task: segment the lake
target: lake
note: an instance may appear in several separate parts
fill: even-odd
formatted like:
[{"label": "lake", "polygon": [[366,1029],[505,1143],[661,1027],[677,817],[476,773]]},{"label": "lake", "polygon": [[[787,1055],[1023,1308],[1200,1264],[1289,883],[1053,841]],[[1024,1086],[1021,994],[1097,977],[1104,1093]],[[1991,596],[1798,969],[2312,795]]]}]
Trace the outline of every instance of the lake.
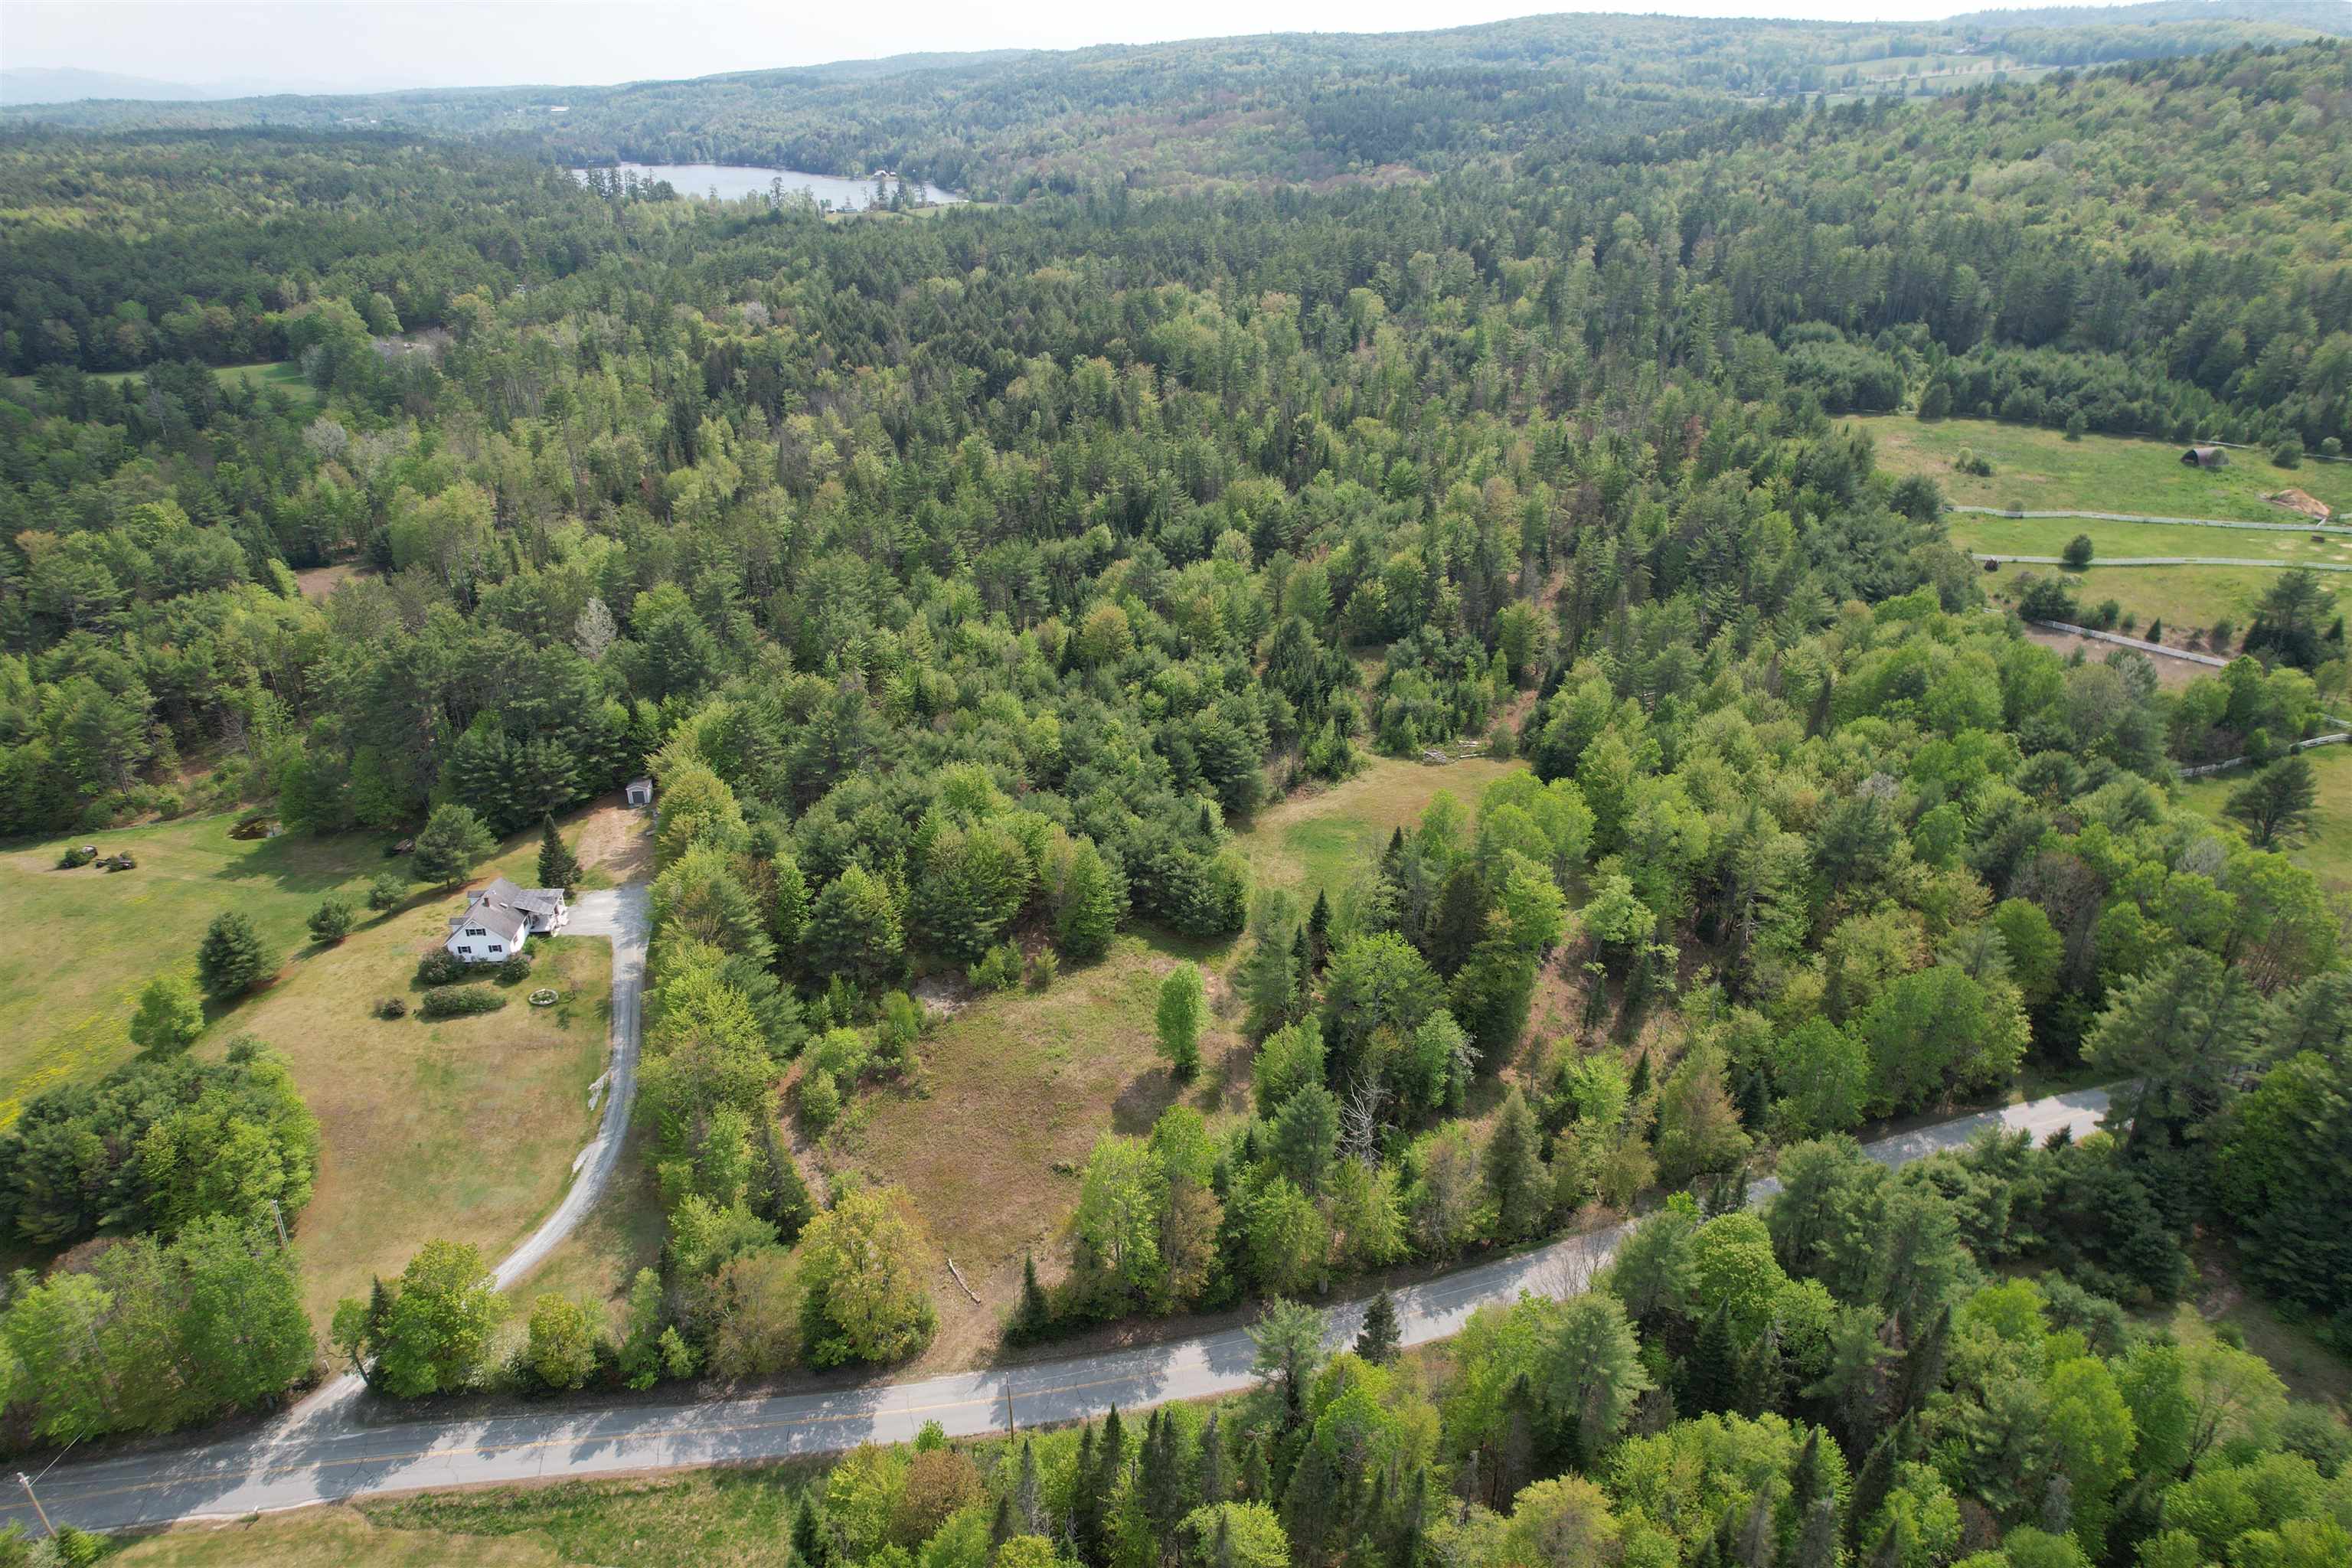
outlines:
[{"label": "lake", "polygon": [[[721,200],[768,195],[775,182],[781,181],[786,193],[803,191],[837,210],[856,210],[869,205],[874,195],[874,183],[779,168],[709,164],[650,164],[623,163],[608,166],[620,174],[634,172],[641,181],[668,181],[683,197],[706,197],[715,189]],[[937,205],[957,203],[964,199],[957,194],[908,180],[909,197],[920,197]],[[573,169],[574,177],[584,180],[587,169]]]}]

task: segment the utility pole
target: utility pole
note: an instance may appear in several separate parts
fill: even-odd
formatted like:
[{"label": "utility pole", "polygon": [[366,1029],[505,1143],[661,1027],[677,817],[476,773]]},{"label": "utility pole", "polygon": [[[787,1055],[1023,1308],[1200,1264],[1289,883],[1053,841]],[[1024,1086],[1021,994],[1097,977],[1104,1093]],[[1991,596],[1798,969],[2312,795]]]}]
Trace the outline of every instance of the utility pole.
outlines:
[{"label": "utility pole", "polygon": [[289,1244],[279,1203],[276,1198],[267,1200],[271,1209],[282,1254],[289,1249]]},{"label": "utility pole", "polygon": [[33,1506],[46,1533],[53,1538],[56,1532],[35,1492],[31,1478],[21,1470],[16,1475]]}]

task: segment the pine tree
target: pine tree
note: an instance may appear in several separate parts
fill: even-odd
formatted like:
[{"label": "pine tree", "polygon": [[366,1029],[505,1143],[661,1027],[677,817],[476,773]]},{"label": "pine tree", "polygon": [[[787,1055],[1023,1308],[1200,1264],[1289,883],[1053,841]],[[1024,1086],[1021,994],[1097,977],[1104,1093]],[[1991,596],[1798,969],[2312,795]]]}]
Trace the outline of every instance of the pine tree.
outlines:
[{"label": "pine tree", "polygon": [[1906,1353],[1896,1378],[1898,1395],[1896,1409],[1899,1415],[1907,1415],[1923,1409],[1928,1397],[1942,1385],[1951,1315],[1949,1304],[1943,1304],[1929,1326]]},{"label": "pine tree", "polygon": [[1201,1505],[1214,1508],[1226,1500],[1225,1458],[1219,1411],[1213,1409],[1204,1424],[1201,1438],[1201,1450],[1198,1471],[1198,1486]]},{"label": "pine tree", "polygon": [[1092,1514],[1095,1508],[1094,1481],[1097,1472],[1096,1455],[1097,1447],[1097,1429],[1089,1421],[1082,1428],[1078,1448],[1071,1476],[1071,1494],[1066,1526],[1073,1558],[1085,1561],[1089,1527],[1100,1523]]},{"label": "pine tree", "polygon": [[1540,1133],[1523,1094],[1516,1085],[1507,1094],[1483,1160],[1486,1183],[1496,1207],[1497,1232],[1506,1242],[1532,1237],[1542,1228],[1549,1212],[1552,1188],[1540,1154]]},{"label": "pine tree", "polygon": [[1386,1364],[1394,1359],[1401,1345],[1401,1326],[1392,1296],[1384,1288],[1367,1304],[1360,1330],[1354,1347],[1358,1355],[1376,1364]]},{"label": "pine tree", "polygon": [[1283,1499],[1281,1520],[1291,1544],[1293,1562],[1307,1568],[1323,1561],[1325,1545],[1336,1520],[1339,1487],[1320,1446],[1309,1441],[1300,1458]]},{"label": "pine tree", "polygon": [[1778,1324],[1769,1326],[1741,1362],[1738,1408],[1750,1418],[1780,1409],[1786,1399],[1787,1384],[1784,1358],[1780,1348]]},{"label": "pine tree", "polygon": [[1727,1306],[1719,1304],[1705,1321],[1686,1364],[1683,1402],[1696,1412],[1718,1413],[1732,1408],[1738,1395],[1739,1353],[1729,1322]]},{"label": "pine tree", "polygon": [[1306,929],[1309,957],[1309,973],[1319,974],[1327,962],[1329,949],[1329,931],[1330,911],[1327,894],[1319,888],[1308,917]]},{"label": "pine tree", "polygon": [[1041,1483],[1032,1439],[1024,1437],[1014,1497],[1022,1534],[1043,1535],[1045,1522],[1042,1503]]},{"label": "pine tree", "polygon": [[476,866],[497,847],[491,834],[473,811],[461,805],[447,805],[435,810],[414,843],[413,858],[418,877],[427,882],[447,886],[465,880]]},{"label": "pine tree", "polygon": [[1790,1568],[1838,1568],[1841,1557],[1840,1521],[1836,1501],[1832,1496],[1820,1496],[1803,1507],[1802,1521]]},{"label": "pine tree", "polygon": [[1629,1100],[1637,1104],[1648,1092],[1652,1082],[1651,1058],[1645,1049],[1640,1056],[1631,1077],[1628,1093]]},{"label": "pine tree", "polygon": [[831,1542],[808,1493],[804,1491],[801,1496],[793,1516],[791,1531],[793,1551],[795,1561],[808,1568],[826,1568],[832,1560]]},{"label": "pine tree", "polygon": [[578,886],[582,874],[580,865],[563,842],[551,816],[543,819],[542,835],[538,859],[538,879],[540,887],[570,890]]},{"label": "pine tree", "polygon": [[1832,1482],[1822,1451],[1822,1429],[1815,1426],[1808,1428],[1806,1441],[1790,1470],[1790,1495],[1792,1509],[1801,1517],[1816,1500],[1832,1494]]},{"label": "pine tree", "polygon": [[1221,1509],[1217,1516],[1217,1527],[1213,1547],[1213,1568],[1234,1568],[1235,1559],[1230,1534],[1230,1516]]},{"label": "pine tree", "polygon": [[1013,1509],[1011,1497],[999,1496],[992,1517],[991,1530],[991,1547],[1001,1548],[1015,1532],[1012,1523]]},{"label": "pine tree", "polygon": [[1273,1489],[1265,1441],[1262,1434],[1249,1444],[1244,1472],[1244,1489],[1245,1500],[1271,1504]]},{"label": "pine tree", "polygon": [[1043,1336],[1050,1326],[1051,1317],[1050,1304],[1038,1280],[1033,1254],[1025,1255],[1020,1300],[1008,1329],[1008,1337],[1018,1342],[1031,1342]]},{"label": "pine tree", "polygon": [[240,911],[225,911],[213,921],[197,953],[198,978],[205,995],[216,1001],[227,1001],[243,994],[275,970],[275,962],[250,920]]},{"label": "pine tree", "polygon": [[1895,1474],[1907,1443],[1911,1418],[1906,1416],[1891,1426],[1872,1447],[1852,1489],[1848,1518],[1849,1533],[1856,1537],[1875,1517],[1894,1486]]}]

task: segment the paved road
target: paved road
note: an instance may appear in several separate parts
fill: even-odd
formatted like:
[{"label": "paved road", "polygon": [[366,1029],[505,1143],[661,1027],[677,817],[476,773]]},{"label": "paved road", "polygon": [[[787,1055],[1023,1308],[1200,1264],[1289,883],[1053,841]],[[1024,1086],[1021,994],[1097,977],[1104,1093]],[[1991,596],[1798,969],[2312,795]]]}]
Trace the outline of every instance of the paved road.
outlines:
[{"label": "paved road", "polygon": [[2352,535],[2352,526],[2335,524],[2313,518],[2301,521],[2259,521],[2072,510],[2012,510],[1979,506],[1950,505],[1948,511],[2011,519],[2072,519],[2206,527],[2246,531]]},{"label": "paved road", "polygon": [[[275,1510],[383,1492],[603,1475],[772,1458],[913,1438],[925,1422],[936,1419],[950,1436],[976,1436],[1004,1427],[1071,1421],[1121,1408],[1237,1391],[1251,1383],[1252,1348],[1240,1328],[1186,1340],[1021,1367],[819,1393],[694,1403],[678,1402],[375,1426],[282,1423],[259,1436],[183,1450],[59,1464],[39,1485],[52,1518],[99,1531]],[[1572,1294],[1612,1255],[1628,1227],[1620,1225],[1455,1272],[1395,1293],[1404,1339],[1412,1344],[1456,1333],[1475,1307],[1528,1291]],[[1904,1133],[1867,1146],[1871,1156],[1891,1166],[1961,1145],[1987,1128],[2088,1131],[2106,1109],[2105,1092],[2088,1089]],[[1354,1335],[1361,1303],[1332,1311],[1334,1342]],[[37,1527],[21,1498],[0,1509],[0,1516]],[[1751,1202],[1778,1188],[1769,1179],[1751,1186]]]},{"label": "paved road", "polygon": [[[627,1137],[640,1044],[642,996],[649,927],[648,892],[645,884],[631,884],[615,889],[586,892],[572,904],[565,935],[607,938],[611,941],[613,973],[609,1029],[610,1053],[607,1072],[596,1087],[605,1094],[604,1116],[596,1135],[574,1160],[572,1183],[554,1211],[494,1269],[497,1288],[507,1290],[537,1269],[597,1204],[609,1184]],[[358,1376],[348,1373],[323,1384],[289,1414],[290,1426],[315,1430],[341,1423],[345,1408],[363,1392]]]}]

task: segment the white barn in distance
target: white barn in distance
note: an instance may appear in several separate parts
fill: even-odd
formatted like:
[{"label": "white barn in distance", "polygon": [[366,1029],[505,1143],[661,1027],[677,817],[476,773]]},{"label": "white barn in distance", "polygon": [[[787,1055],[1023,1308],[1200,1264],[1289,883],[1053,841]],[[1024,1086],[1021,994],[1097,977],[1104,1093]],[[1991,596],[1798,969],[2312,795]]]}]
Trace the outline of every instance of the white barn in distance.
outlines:
[{"label": "white barn in distance", "polygon": [[525,889],[501,876],[473,894],[466,911],[450,919],[446,950],[467,963],[500,963],[523,952],[533,934],[554,934],[568,922],[569,910],[562,889]]}]

